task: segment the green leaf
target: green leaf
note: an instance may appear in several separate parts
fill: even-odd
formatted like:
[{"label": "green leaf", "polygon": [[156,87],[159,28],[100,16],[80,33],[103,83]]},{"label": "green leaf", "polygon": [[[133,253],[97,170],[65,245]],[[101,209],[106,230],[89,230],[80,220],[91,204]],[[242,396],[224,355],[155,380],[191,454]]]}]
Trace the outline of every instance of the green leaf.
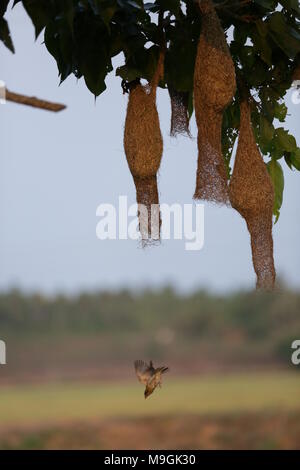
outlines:
[{"label": "green leaf", "polygon": [[269,33],[274,41],[285,53],[288,57],[294,59],[300,51],[300,42],[298,37],[299,33],[291,26],[286,23],[284,15],[280,12],[276,11],[269,17],[268,21]]},{"label": "green leaf", "polygon": [[299,1],[297,0],[280,0],[279,3],[287,10],[293,10],[297,13],[300,13]]},{"label": "green leaf", "polygon": [[299,171],[300,171],[300,148],[297,148],[295,151],[291,152],[290,157],[290,161],[293,166]]},{"label": "green leaf", "polygon": [[270,95],[269,89],[265,87],[264,87],[260,90],[259,97],[261,101],[262,109],[262,113],[268,118],[270,122],[273,122],[275,115],[275,111],[276,99]]},{"label": "green leaf", "polygon": [[240,53],[240,57],[243,65],[250,69],[252,68],[255,62],[255,52],[253,47],[251,46],[245,46],[241,49]]},{"label": "green leaf", "polygon": [[284,122],[287,114],[287,105],[286,107],[285,103],[276,103],[274,109],[274,117],[278,119],[280,122]]},{"label": "green leaf", "polygon": [[144,4],[144,7],[146,11],[155,12],[156,12],[160,9],[159,8],[155,3],[148,2]]},{"label": "green leaf", "polygon": [[266,37],[268,33],[268,26],[266,22],[265,22],[261,19],[260,19],[255,22],[255,24],[256,28],[261,37]]},{"label": "green leaf", "polygon": [[283,200],[284,180],[284,176],[282,168],[280,164],[273,158],[267,165],[267,169],[271,178],[274,188],[274,193],[275,195],[273,212],[275,216],[275,224],[279,217],[282,204]]},{"label": "green leaf", "polygon": [[55,11],[52,2],[48,0],[23,0],[23,4],[26,11],[30,17],[32,21],[35,28],[35,33],[36,39],[41,32],[51,20],[53,20],[55,16]]},{"label": "green leaf", "polygon": [[247,28],[241,27],[240,25],[236,25],[234,28],[233,34],[233,38],[235,42],[242,46],[245,44],[248,36],[248,33]]},{"label": "green leaf", "polygon": [[102,19],[108,29],[110,27],[109,24],[117,9],[117,1],[115,0],[89,0],[89,3],[95,15],[99,15]]},{"label": "green leaf", "polygon": [[110,6],[112,7],[107,7],[107,8],[102,10],[100,16],[101,14],[101,17],[106,26],[109,28],[109,26],[110,22],[114,15],[116,11],[116,6]]},{"label": "green leaf", "polygon": [[101,19],[90,10],[78,13],[74,22],[74,39],[73,56],[67,60],[72,63],[72,70],[78,70],[79,74],[83,75],[87,86],[92,93],[97,96],[103,92],[106,88],[105,80],[106,76],[112,69],[110,50],[110,36],[107,29]]},{"label": "green leaf", "polygon": [[139,49],[133,54],[129,58],[124,66],[118,67],[116,71],[116,75],[119,76],[125,80],[130,81],[134,80],[137,78],[144,78],[150,81],[156,69],[159,51],[158,46],[153,46],[148,49],[143,48]]},{"label": "green leaf", "polygon": [[274,10],[275,6],[276,6],[277,2],[276,0],[254,0],[254,4],[255,3],[260,6],[267,10],[271,11]]},{"label": "green leaf", "polygon": [[3,18],[0,18],[0,39],[9,50],[13,53],[15,52],[14,46],[12,41],[8,25],[7,21]]},{"label": "green leaf", "polygon": [[275,132],[275,136],[274,140],[278,142],[282,149],[288,152],[293,152],[297,150],[297,144],[294,136],[290,135],[287,130],[281,127],[282,128],[277,128]]},{"label": "green leaf", "polygon": [[45,44],[50,54],[55,58],[59,72],[60,77],[62,82],[74,71],[73,62],[73,55],[74,49],[73,36],[71,31],[67,23],[67,19],[64,19],[64,17],[60,17],[48,24],[45,30],[44,39]]},{"label": "green leaf", "polygon": [[125,65],[118,67],[116,70],[116,76],[118,76],[125,80],[129,82],[133,81],[138,78],[140,78],[141,74],[139,70],[135,68],[131,67],[127,65]]},{"label": "green leaf", "polygon": [[273,137],[274,133],[274,127],[272,123],[265,117],[261,114],[260,117],[260,137],[259,142],[262,149],[265,154],[270,150]]},{"label": "green leaf", "polygon": [[61,8],[63,16],[63,18],[66,22],[66,23],[69,27],[69,28],[73,33],[73,25],[75,13],[75,10],[73,0],[62,0],[60,9]]},{"label": "green leaf", "polygon": [[98,96],[106,90],[105,78],[104,76],[96,75],[92,69],[83,68],[84,79],[87,87],[94,95],[95,97]]},{"label": "green leaf", "polygon": [[291,153],[286,152],[284,155],[284,158],[286,163],[291,170],[293,170],[293,168],[291,160]]},{"label": "green leaf", "polygon": [[117,0],[118,5],[122,8],[125,9],[131,9],[129,8],[139,9],[143,8],[143,1],[141,0]]},{"label": "green leaf", "polygon": [[179,13],[180,9],[180,0],[156,0],[156,2],[155,2],[158,7],[159,11],[169,11],[176,16]]},{"label": "green leaf", "polygon": [[267,65],[272,66],[272,48],[269,42],[267,32],[268,34],[268,29],[267,24],[260,20],[256,22],[256,28],[253,32],[251,36],[255,49],[259,54],[261,58]]},{"label": "green leaf", "polygon": [[2,0],[0,4],[0,17],[1,19],[4,15],[7,9],[7,8],[9,1],[10,0]]},{"label": "green leaf", "polygon": [[[193,89],[193,73],[195,61],[196,53],[196,49],[195,45],[191,45],[191,47],[187,48],[186,43],[179,41],[171,44],[166,55],[165,64],[165,73],[166,81],[172,85],[176,90],[181,91],[188,91]],[[180,67],[177,65],[180,64]]]}]

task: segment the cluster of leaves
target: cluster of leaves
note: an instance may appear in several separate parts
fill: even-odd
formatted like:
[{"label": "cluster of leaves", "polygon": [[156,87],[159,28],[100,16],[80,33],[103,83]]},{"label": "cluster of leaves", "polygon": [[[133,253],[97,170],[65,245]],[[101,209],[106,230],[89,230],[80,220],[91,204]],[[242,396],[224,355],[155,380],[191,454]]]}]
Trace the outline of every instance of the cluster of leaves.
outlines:
[{"label": "cluster of leaves", "polygon": [[[97,97],[106,89],[105,80],[107,74],[113,70],[112,58],[123,52],[124,65],[116,69],[116,74],[126,82],[130,82],[138,78],[151,79],[156,67],[159,50],[162,44],[166,45],[165,77],[160,87],[172,86],[176,91],[189,93],[192,113],[193,73],[198,40],[201,30],[201,18],[196,0],[155,0],[151,1],[135,0],[15,0],[13,4],[22,3],[34,25],[37,38],[43,30],[45,46],[56,61],[62,82],[72,73],[78,78],[83,77],[89,90]],[[280,122],[284,122],[287,112],[283,97],[292,84],[292,74],[300,55],[300,9],[298,0],[215,0],[216,8],[229,41],[233,32],[230,49],[237,70],[253,97],[253,121],[257,142],[264,156],[271,158],[267,165],[274,183],[276,194],[274,213],[278,217],[281,204],[284,183],[282,169],[279,161],[282,157],[291,168],[300,169],[300,151],[293,136],[282,127],[275,127]],[[239,127],[239,98],[238,94],[226,111],[223,124],[223,149],[230,176],[230,162]],[[4,17],[9,0],[2,0],[0,8],[0,39],[14,53],[14,48],[7,23]],[[158,24],[158,15],[163,15],[162,24]]]}]

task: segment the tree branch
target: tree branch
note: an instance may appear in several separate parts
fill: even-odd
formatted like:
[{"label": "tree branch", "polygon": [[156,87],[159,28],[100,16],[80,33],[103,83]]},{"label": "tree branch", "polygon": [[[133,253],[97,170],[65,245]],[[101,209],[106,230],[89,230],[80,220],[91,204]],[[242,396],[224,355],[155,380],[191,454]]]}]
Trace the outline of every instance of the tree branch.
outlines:
[{"label": "tree branch", "polygon": [[66,105],[47,101],[39,99],[35,97],[31,97],[16,93],[6,90],[6,95],[5,97],[7,101],[10,101],[16,103],[33,107],[53,112],[58,112],[65,109]]}]

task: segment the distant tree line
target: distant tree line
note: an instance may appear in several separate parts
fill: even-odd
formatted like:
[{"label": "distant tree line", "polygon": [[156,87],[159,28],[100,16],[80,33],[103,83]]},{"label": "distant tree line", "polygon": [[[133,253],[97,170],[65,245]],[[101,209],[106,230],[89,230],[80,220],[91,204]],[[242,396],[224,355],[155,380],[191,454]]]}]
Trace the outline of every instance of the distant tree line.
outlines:
[{"label": "distant tree line", "polygon": [[157,355],[175,352],[179,355],[185,351],[192,354],[193,350],[205,351],[210,355],[219,354],[238,355],[256,358],[268,355],[273,358],[286,359],[290,353],[290,346],[293,339],[300,337],[300,292],[283,289],[275,293],[237,292],[226,295],[218,295],[199,290],[188,295],[181,295],[168,287],[158,291],[146,290],[135,292],[124,290],[117,292],[106,291],[91,293],[83,293],[70,297],[63,295],[49,297],[39,294],[24,294],[16,289],[0,294],[0,336],[23,340],[42,337],[84,337],[88,335],[106,337],[114,351],[124,347],[127,341],[137,345],[142,338],[144,345],[148,345],[149,353]]}]

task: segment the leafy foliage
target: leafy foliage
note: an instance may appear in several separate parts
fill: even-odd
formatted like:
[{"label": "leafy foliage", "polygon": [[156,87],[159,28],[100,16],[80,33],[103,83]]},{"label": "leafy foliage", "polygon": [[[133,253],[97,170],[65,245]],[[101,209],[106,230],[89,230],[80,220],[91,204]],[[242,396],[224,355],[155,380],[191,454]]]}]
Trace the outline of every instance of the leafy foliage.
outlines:
[{"label": "leafy foliage", "polygon": [[[96,97],[106,89],[105,78],[113,69],[112,58],[120,53],[124,54],[125,64],[115,70],[126,83],[141,77],[150,81],[155,69],[159,50],[163,40],[167,48],[165,64],[165,83],[160,83],[161,87],[171,86],[178,91],[189,92],[191,99],[193,94],[193,72],[198,40],[201,29],[201,19],[197,3],[193,0],[157,0],[153,1],[133,0],[15,0],[13,4],[22,3],[34,26],[36,37],[43,31],[46,47],[57,63],[61,82],[73,73],[78,78],[83,77],[88,88]],[[237,71],[253,96],[253,109],[252,116],[257,142],[263,155],[270,159],[269,169],[281,168],[278,160],[283,158],[290,168],[300,169],[300,151],[294,138],[282,127],[276,127],[277,123],[285,121],[287,109],[282,99],[292,83],[292,75],[300,56],[300,9],[298,0],[215,0],[216,9],[229,39],[233,35],[229,45]],[[238,94],[224,114],[222,144],[230,176],[230,162],[239,127],[239,99]],[[4,17],[9,0],[2,0],[0,10],[0,39],[13,53],[14,49],[7,23]],[[283,182],[282,177],[273,179],[277,197],[274,212],[278,218],[282,196]],[[157,16],[163,13],[163,25],[158,25]]]}]

